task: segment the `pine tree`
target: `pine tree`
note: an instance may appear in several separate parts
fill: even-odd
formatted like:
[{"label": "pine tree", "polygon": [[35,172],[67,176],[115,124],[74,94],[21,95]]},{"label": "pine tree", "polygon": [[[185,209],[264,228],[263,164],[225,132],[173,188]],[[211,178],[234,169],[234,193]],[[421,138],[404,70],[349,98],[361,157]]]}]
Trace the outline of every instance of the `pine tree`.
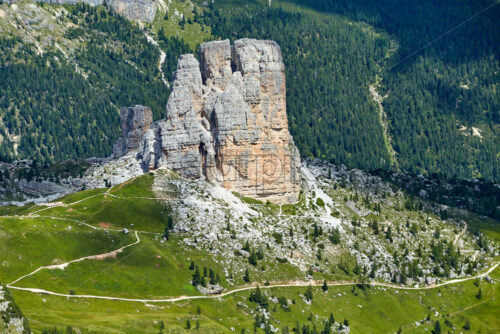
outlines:
[{"label": "pine tree", "polygon": [[391,226],[389,226],[386,232],[385,238],[391,242],[391,244],[393,240],[392,237],[392,231]]},{"label": "pine tree", "polygon": [[340,242],[340,233],[338,229],[336,228],[332,230],[329,236],[329,240],[334,244],[339,244]]},{"label": "pine tree", "polygon": [[434,334],[441,334],[441,327],[439,322],[438,319],[435,323],[434,328],[432,332]]},{"label": "pine tree", "polygon": [[312,301],[313,297],[312,287],[310,284],[306,291],[304,295],[304,297],[305,297],[307,301]]},{"label": "pine tree", "polygon": [[331,327],[329,323],[327,322],[329,321],[325,322],[324,331],[323,329],[322,334],[331,334]]},{"label": "pine tree", "polygon": [[330,315],[328,321],[329,325],[331,326],[335,324],[335,320],[333,314],[334,313],[330,313]]},{"label": "pine tree", "polygon": [[209,271],[210,284],[213,285],[215,284],[215,274],[213,270],[211,268]]},{"label": "pine tree", "polygon": [[194,273],[192,279],[192,285],[196,287],[197,286],[201,283],[200,271],[199,270],[198,266],[196,266],[194,270]]},{"label": "pine tree", "polygon": [[247,240],[243,248],[242,249],[248,252],[250,252],[250,245],[248,240]]},{"label": "pine tree", "polygon": [[169,240],[169,232],[170,234],[168,227],[165,227],[164,232],[162,236],[164,239]]},{"label": "pine tree", "polygon": [[253,252],[252,252],[249,257],[248,260],[251,265],[256,266],[258,264],[257,259],[257,255]]},{"label": "pine tree", "polygon": [[243,280],[248,283],[249,281],[250,283],[250,277],[248,269],[248,267],[245,271],[245,273],[243,277]]},{"label": "pine tree", "polygon": [[324,280],[322,288],[324,292],[328,291],[328,287],[327,282],[328,281]]}]

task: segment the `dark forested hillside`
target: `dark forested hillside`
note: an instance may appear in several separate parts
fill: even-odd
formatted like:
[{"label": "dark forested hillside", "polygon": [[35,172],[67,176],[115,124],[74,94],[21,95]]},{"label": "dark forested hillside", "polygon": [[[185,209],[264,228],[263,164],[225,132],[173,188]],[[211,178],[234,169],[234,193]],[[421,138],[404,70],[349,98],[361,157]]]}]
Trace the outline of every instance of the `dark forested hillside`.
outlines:
[{"label": "dark forested hillside", "polygon": [[338,1],[328,0],[305,1],[295,0],[302,5],[364,21],[388,32],[398,40],[399,50],[388,64],[381,87],[387,97],[384,103],[385,109],[391,122],[390,130],[401,168],[414,172],[432,172],[464,178],[479,177],[498,180],[500,176],[500,135],[499,131],[500,115],[499,74],[500,38],[498,34],[500,18],[500,7],[497,1],[486,0],[476,1],[418,1],[372,0]]},{"label": "dark forested hillside", "polygon": [[[64,32],[61,44],[76,45],[71,52],[61,50],[56,43],[42,47],[43,53],[36,48],[43,42],[27,43],[19,37],[0,36],[1,53],[0,58],[0,110],[3,126],[0,126],[0,134],[3,139],[0,146],[0,159],[5,161],[14,158],[33,158],[39,161],[61,161],[67,159],[109,155],[113,144],[119,134],[119,120],[118,111],[120,107],[138,104],[148,105],[152,108],[155,119],[162,118],[169,91],[162,81],[158,67],[159,49],[147,41],[143,31],[134,24],[102,7],[93,7],[79,4],[75,6],[66,6],[67,12],[57,18],[61,26],[68,27]],[[170,47],[170,58],[178,57],[177,44],[168,40],[163,43]],[[40,8],[40,16],[46,15],[46,9]]]}]

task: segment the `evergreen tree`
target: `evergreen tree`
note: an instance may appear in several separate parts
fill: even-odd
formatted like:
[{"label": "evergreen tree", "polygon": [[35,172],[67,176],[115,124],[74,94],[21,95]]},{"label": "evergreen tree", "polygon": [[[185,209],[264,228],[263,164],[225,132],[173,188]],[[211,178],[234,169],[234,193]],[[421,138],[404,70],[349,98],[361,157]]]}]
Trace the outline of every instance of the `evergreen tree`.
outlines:
[{"label": "evergreen tree", "polygon": [[306,291],[304,295],[304,297],[305,297],[307,301],[312,301],[313,297],[312,287],[310,284]]},{"label": "evergreen tree", "polygon": [[335,320],[333,314],[334,313],[330,313],[329,319],[328,320],[328,324],[331,326],[335,324]]},{"label": "evergreen tree", "polygon": [[162,238],[167,239],[165,240],[169,240],[169,232],[170,234],[168,227],[165,227],[164,232],[162,236]]},{"label": "evergreen tree", "polygon": [[440,324],[438,320],[436,320],[433,331],[431,332],[434,334],[441,334],[441,329]]},{"label": "evergreen tree", "polygon": [[257,261],[257,257],[256,253],[252,252],[249,257],[248,260],[251,265],[255,266],[259,263]]},{"label": "evergreen tree", "polygon": [[392,231],[391,226],[389,226],[386,232],[385,238],[391,242],[391,244],[393,240],[392,237]]},{"label": "evergreen tree", "polygon": [[197,286],[200,284],[201,284],[201,280],[200,273],[198,266],[196,266],[194,270],[194,273],[192,279],[192,285],[196,287]]},{"label": "evergreen tree", "polygon": [[249,281],[250,283],[250,277],[249,272],[247,267],[245,270],[245,273],[243,277],[243,280],[248,283]]}]

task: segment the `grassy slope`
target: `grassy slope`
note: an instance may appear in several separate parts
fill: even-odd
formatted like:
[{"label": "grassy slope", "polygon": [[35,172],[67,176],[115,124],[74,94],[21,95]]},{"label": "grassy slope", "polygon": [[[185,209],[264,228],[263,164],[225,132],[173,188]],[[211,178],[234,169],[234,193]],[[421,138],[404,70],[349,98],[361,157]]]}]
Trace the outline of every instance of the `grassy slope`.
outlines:
[{"label": "grassy slope", "polygon": [[[201,43],[214,39],[210,32],[210,27],[200,25],[199,23],[193,21],[195,13],[194,10],[195,6],[192,1],[182,1],[174,0],[169,3],[167,10],[160,7],[152,24],[151,25],[151,30],[157,35],[162,27],[166,37],[177,37],[183,40],[194,50]],[[186,22],[183,29],[180,24],[182,14],[184,17]],[[178,15],[174,15],[177,11]]]},{"label": "grassy slope", "polygon": [[[499,286],[483,283],[483,298],[480,302],[475,296],[478,289],[472,282],[420,292],[409,292],[372,288],[366,292],[358,291],[356,296],[351,291],[351,287],[331,287],[328,295],[315,288],[313,305],[308,306],[301,299],[306,288],[272,288],[270,294],[296,300],[291,313],[282,311],[279,307],[271,315],[282,324],[295,325],[295,318],[303,324],[311,312],[320,317],[317,326],[333,311],[338,322],[348,317],[354,333],[378,333],[395,332],[401,325],[407,332],[421,332],[423,327],[414,328],[415,321],[424,319],[428,313],[451,314],[450,321],[460,328],[467,318],[474,330],[482,329],[483,334],[500,326],[492,311],[499,306],[496,299],[489,301]],[[125,250],[115,259],[74,263],[64,270],[43,271],[20,282],[17,286],[42,288],[63,293],[73,290],[78,294],[86,293],[100,295],[146,298],[199,294],[189,283],[192,273],[188,268],[191,260],[202,267],[213,268],[221,277],[223,285],[231,289],[215,256],[211,257],[179,242],[182,236],[174,234],[168,242],[162,244],[157,235],[141,234],[141,244]],[[194,326],[196,306],[201,306],[202,314],[199,318],[203,334],[208,328],[227,333],[230,327],[252,329],[254,305],[248,302],[249,292],[243,292],[222,299],[160,304],[158,308],[138,303],[115,302],[94,300],[69,300],[17,291],[13,291],[18,302],[36,330],[55,325],[62,327],[69,325],[100,332],[125,332],[129,333],[158,332],[158,327],[153,321],[164,320],[168,329],[182,329],[187,319],[191,319]],[[0,267],[0,280],[8,282],[43,265],[53,264],[55,258],[67,261],[78,257],[110,251],[133,241],[133,236],[120,233],[111,233],[115,242],[111,244],[103,231],[94,231],[67,221],[59,221],[41,218],[1,218],[0,231],[0,247],[1,261],[7,261],[9,266]],[[130,199],[101,195],[89,198],[69,207],[60,207],[44,210],[38,214],[79,219],[94,225],[106,222],[117,228],[125,227],[159,233],[164,230],[168,208],[157,201],[137,198],[154,196],[151,187],[154,177],[149,174],[108,190],[112,195],[136,198]],[[305,275],[289,265],[266,260],[260,262],[258,267],[250,267],[252,280],[261,282],[294,278],[304,279]],[[103,189],[70,195],[60,200],[65,203],[72,203],[103,192]],[[234,273],[236,287],[243,284],[242,273]],[[269,204],[268,214],[277,214],[278,207]],[[334,195],[340,200],[345,194],[339,189]],[[338,273],[328,279],[346,279]],[[325,276],[318,272],[314,277],[319,279]],[[469,306],[475,306],[463,312],[458,311]],[[72,231],[65,231],[68,225],[72,226]],[[500,274],[498,269],[494,276],[498,278]],[[38,312],[43,306],[44,312]]]},{"label": "grassy slope", "polygon": [[[162,232],[167,222],[167,216],[168,206],[154,200],[121,197],[151,197],[155,195],[150,191],[153,178],[150,174],[144,176],[124,185],[111,189],[109,193],[120,198],[113,197],[105,194],[87,199],[71,206],[71,208],[63,207],[57,207],[48,209],[42,212],[44,216],[53,216],[72,219],[83,220],[91,225],[117,229],[121,228],[125,228],[158,233]],[[72,203],[96,194],[103,192],[102,190],[90,190],[83,194],[79,193],[67,196],[61,200],[64,203]]]},{"label": "grassy slope", "polygon": [[70,290],[74,290],[78,294],[108,295],[131,298],[150,298],[183,295],[199,295],[198,291],[190,284],[192,272],[188,269],[190,262],[186,257],[198,263],[202,263],[208,267],[214,268],[214,262],[206,258],[199,252],[180,252],[175,239],[165,243],[155,242],[154,237],[141,235],[142,243],[135,247],[126,250],[115,259],[107,259],[103,261],[86,261],[72,265],[64,271],[60,270],[46,271],[31,277],[22,282],[22,286],[27,287],[43,286],[48,290],[66,293]]},{"label": "grassy slope", "polygon": [[[61,263],[81,257],[110,251],[132,242],[134,238],[118,233],[105,234],[101,231],[94,231],[87,227],[82,227],[74,223],[43,218],[0,218],[0,261],[2,265],[0,271],[0,281],[7,283],[42,266]],[[71,225],[71,230],[66,229]]]},{"label": "grassy slope", "polygon": [[[471,332],[492,333],[500,327],[500,323],[495,314],[499,306],[498,299],[491,299],[500,292],[498,284],[492,285],[482,282],[483,297],[480,301],[475,297],[478,288],[470,281],[465,283],[421,292],[409,291],[384,290],[376,288],[357,292],[357,296],[351,292],[352,287],[330,287],[328,294],[323,293],[320,288],[315,288],[313,293],[314,297],[311,305],[304,303],[300,295],[304,293],[305,288],[273,288],[268,291],[269,295],[282,296],[295,299],[296,304],[291,306],[292,312],[285,312],[278,307],[275,312],[271,312],[271,316],[282,323],[293,327],[297,319],[301,324],[310,323],[307,319],[311,311],[320,318],[313,321],[319,329],[331,311],[338,322],[348,318],[353,333],[391,333],[402,327],[404,333],[420,333],[431,328],[432,322],[416,327],[414,322],[425,318],[431,312],[431,320],[440,320],[441,326],[445,328],[443,315],[450,314],[449,319],[454,326],[460,329],[468,318],[471,324]],[[44,327],[56,324],[63,326],[70,325],[96,331],[104,331],[112,333],[158,333],[158,325],[154,322],[164,321],[167,329],[183,331],[187,319],[193,323],[199,318],[201,327],[199,333],[210,333],[209,329],[215,329],[219,332],[230,332],[230,327],[234,327],[239,334],[241,328],[252,329],[253,318],[250,313],[256,305],[248,302],[248,291],[218,300],[206,300],[172,303],[150,304],[88,300],[69,300],[14,291],[14,296],[36,331]],[[196,315],[197,305],[201,308],[201,316]],[[496,270],[493,276],[500,278],[500,270]],[[274,309],[274,303],[270,303],[270,309]],[[44,312],[39,312],[40,308],[44,308]],[[470,309],[462,310],[473,305]]]}]

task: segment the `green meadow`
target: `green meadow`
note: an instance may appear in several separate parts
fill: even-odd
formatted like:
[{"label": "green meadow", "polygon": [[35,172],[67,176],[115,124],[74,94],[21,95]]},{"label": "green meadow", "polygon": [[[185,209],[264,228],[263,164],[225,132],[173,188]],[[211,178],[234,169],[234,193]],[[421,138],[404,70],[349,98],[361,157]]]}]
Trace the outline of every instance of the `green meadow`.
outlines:
[{"label": "green meadow", "polygon": [[[295,301],[288,313],[275,303],[270,302],[270,317],[281,324],[293,328],[296,323],[314,325],[321,330],[325,321],[331,312],[338,323],[347,318],[353,333],[395,333],[400,327],[403,333],[429,333],[437,319],[444,331],[469,333],[496,333],[500,325],[500,321],[496,315],[499,305],[497,296],[500,291],[498,284],[489,284],[482,280],[479,284],[483,293],[480,301],[476,296],[479,287],[472,281],[433,289],[418,291],[408,291],[373,287],[362,290],[350,287],[330,287],[326,294],[320,287],[313,289],[313,301],[309,305],[301,298],[307,288],[273,288],[263,291],[270,296],[283,297]],[[31,322],[31,326],[36,332],[44,328],[57,325],[62,328],[69,326],[92,332],[123,333],[159,333],[159,322],[163,321],[166,333],[182,332],[207,333],[240,333],[243,328],[250,334],[253,329],[253,311],[256,305],[248,300],[250,292],[243,292],[217,299],[194,300],[171,303],[147,303],[97,300],[91,299],[72,299],[34,294],[22,291],[13,291],[14,298]],[[187,319],[194,325],[190,332],[185,328]],[[496,269],[492,276],[500,279],[500,270]],[[464,331],[463,326],[470,322],[470,331]],[[197,319],[200,324],[200,330],[193,329]],[[430,321],[424,321],[430,314]],[[452,327],[444,323],[448,320]],[[416,325],[417,320],[424,323]],[[308,320],[312,312],[313,318]],[[198,306],[201,312],[197,314]]]},{"label": "green meadow", "polygon": [[[140,242],[110,257],[73,263],[64,269],[44,269],[17,282],[14,287],[37,288],[69,295],[89,295],[141,299],[163,299],[180,296],[201,296],[200,292],[191,285],[193,270],[189,268],[192,260],[202,273],[204,268],[211,269],[220,277],[221,285],[228,291],[249,285],[243,279],[243,272],[222,265],[219,257],[183,243],[183,232],[171,233],[168,241],[162,241],[161,236],[168,222],[175,201],[166,204],[156,199],[152,187],[154,175],[148,174],[112,188],[85,191],[67,196],[57,201],[64,204],[52,208],[36,206],[4,210],[16,217],[0,217],[0,282],[9,283],[41,266],[58,264],[86,256],[107,253],[135,242],[137,230]],[[312,287],[313,301],[307,303],[304,296],[307,287],[268,287],[267,282],[308,279],[307,275],[292,265],[266,258],[256,266],[248,266],[251,282],[260,284],[269,304],[266,313],[274,327],[294,329],[297,325],[323,330],[325,323],[331,312],[337,323],[348,321],[352,333],[396,333],[400,328],[402,333],[429,333],[438,320],[444,333],[495,333],[500,326],[496,312],[500,306],[498,300],[499,285],[485,280],[470,280],[437,288],[421,290],[408,290],[371,286],[330,286],[326,293],[319,287]],[[219,298],[193,299],[174,302],[143,302],[61,297],[10,289],[16,301],[36,334],[44,329],[56,327],[64,330],[69,326],[83,333],[180,333],[241,333],[242,329],[249,333],[253,332],[257,305],[249,300],[251,289]],[[334,273],[316,272],[312,276],[317,280],[354,280],[337,269]],[[495,239],[497,226],[478,219],[470,222]],[[265,208],[272,214],[280,208],[262,203],[250,203]],[[278,297],[284,297],[289,305],[285,310],[278,301]],[[500,268],[489,275],[496,280],[500,279]],[[122,228],[128,228],[130,233],[123,233]],[[187,330],[188,319],[192,328]]]}]

